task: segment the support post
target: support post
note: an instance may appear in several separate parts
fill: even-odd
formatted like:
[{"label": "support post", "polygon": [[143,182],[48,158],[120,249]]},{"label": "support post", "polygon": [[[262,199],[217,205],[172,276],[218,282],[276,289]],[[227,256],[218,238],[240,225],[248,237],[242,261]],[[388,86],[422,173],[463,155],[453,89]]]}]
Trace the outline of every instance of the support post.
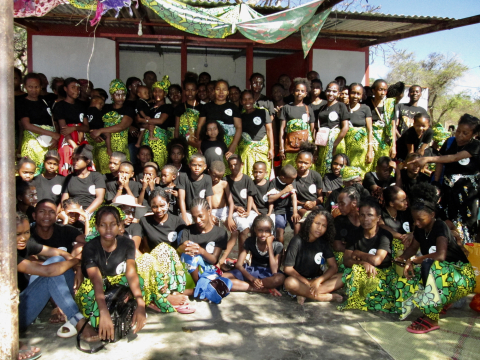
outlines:
[{"label": "support post", "polygon": [[120,77],[120,67],[119,50],[119,43],[115,38],[115,49],[116,67],[116,78],[119,79]]},{"label": "support post", "polygon": [[370,86],[369,73],[369,47],[367,47],[365,51],[365,86]]},{"label": "support post", "polygon": [[186,39],[184,38],[181,45],[181,77],[182,81],[185,80],[185,74],[187,71],[187,48]]},{"label": "support post", "polygon": [[250,77],[253,73],[253,45],[249,44],[246,49],[246,89],[250,89]]},{"label": "support post", "polygon": [[18,330],[18,302],[16,252],[15,190],[14,161],[15,157],[14,146],[14,115],[13,78],[13,8],[11,0],[0,0],[0,78],[4,80],[0,81],[0,118],[4,129],[0,133],[0,195],[0,206],[2,210],[0,217],[0,304],[4,304],[4,308],[0,313],[0,360],[16,360],[18,356],[19,335]]}]

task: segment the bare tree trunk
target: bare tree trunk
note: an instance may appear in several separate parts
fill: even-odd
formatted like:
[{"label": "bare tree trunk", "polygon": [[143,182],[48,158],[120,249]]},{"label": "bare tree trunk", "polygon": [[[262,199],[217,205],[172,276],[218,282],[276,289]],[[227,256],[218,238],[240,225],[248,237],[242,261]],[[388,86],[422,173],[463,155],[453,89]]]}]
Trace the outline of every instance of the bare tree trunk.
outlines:
[{"label": "bare tree trunk", "polygon": [[14,147],[14,130],[13,61],[14,57],[13,48],[13,8],[11,0],[0,0],[0,79],[0,117],[3,127],[0,133],[0,195],[0,207],[2,211],[0,218],[0,304],[5,305],[0,314],[0,360],[13,360],[18,358],[18,302],[16,252],[16,239],[14,161],[15,156]]}]

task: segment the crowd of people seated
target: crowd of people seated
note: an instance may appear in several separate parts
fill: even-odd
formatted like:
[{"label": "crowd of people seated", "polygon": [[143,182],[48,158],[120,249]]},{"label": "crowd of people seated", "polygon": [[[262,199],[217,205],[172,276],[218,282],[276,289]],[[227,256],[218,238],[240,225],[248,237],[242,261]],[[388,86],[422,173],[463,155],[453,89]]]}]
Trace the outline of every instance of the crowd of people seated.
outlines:
[{"label": "crowd of people seated", "polygon": [[[251,89],[242,91],[224,80],[213,81],[208,73],[185,73],[182,87],[148,70],[143,78],[113,79],[108,92],[83,79],[53,78],[50,85],[54,93],[47,93],[48,80],[43,74],[31,73],[24,76],[15,70],[15,125],[18,154],[16,190],[18,287],[20,291],[19,322],[22,332],[34,321],[49,301],[54,305],[49,322],[62,324],[57,334],[66,338],[81,332],[81,340],[91,344],[114,338],[114,328],[105,297],[105,283],[128,285],[137,303],[132,319],[134,333],[146,325],[146,310],[190,314],[196,311],[192,298],[203,298],[217,303],[232,290],[293,297],[301,305],[307,300],[335,302],[340,310],[353,309],[393,313],[404,319],[417,307],[423,314],[405,329],[419,335],[439,328],[439,317],[455,302],[472,293],[477,281],[465,245],[476,241],[478,235],[480,162],[479,119],[466,113],[459,120],[453,133],[432,122],[426,110],[418,105],[423,90],[418,84],[409,88],[409,102],[399,103],[405,89],[401,83],[390,86],[381,78],[368,87],[339,76],[324,87],[317,72],[311,70],[304,79],[281,75],[268,97],[262,94],[266,78],[257,72],[250,77]],[[19,359],[34,359],[42,355],[39,348],[22,345]],[[286,226],[290,226],[294,238],[285,242]]]}]

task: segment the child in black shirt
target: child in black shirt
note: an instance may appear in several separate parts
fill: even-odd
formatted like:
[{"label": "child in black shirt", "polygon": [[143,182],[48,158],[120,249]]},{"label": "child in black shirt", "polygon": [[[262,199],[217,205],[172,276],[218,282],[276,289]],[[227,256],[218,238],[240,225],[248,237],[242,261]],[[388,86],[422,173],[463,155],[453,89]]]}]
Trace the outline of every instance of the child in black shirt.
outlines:
[{"label": "child in black shirt", "polygon": [[[136,110],[137,116],[142,118],[146,120],[150,120],[152,115],[151,114],[149,100],[150,96],[149,89],[145,86],[137,86],[137,95],[139,98],[136,103]],[[145,131],[145,128],[140,128],[140,132],[137,141],[135,145],[137,148],[141,148],[141,143],[143,139]]]},{"label": "child in black shirt", "polygon": [[366,173],[362,184],[364,188],[368,190],[371,193],[375,191],[379,188],[383,189],[395,183],[395,178],[391,175],[392,171],[396,168],[395,162],[391,160],[391,158],[387,156],[383,156],[378,159],[375,172],[370,172]]},{"label": "child in black shirt", "polygon": [[198,147],[201,149],[203,155],[205,156],[207,164],[208,169],[213,161],[224,161],[224,157],[228,150],[226,145],[224,139],[225,132],[222,126],[215,120],[207,120],[200,132],[200,140],[201,142]]}]

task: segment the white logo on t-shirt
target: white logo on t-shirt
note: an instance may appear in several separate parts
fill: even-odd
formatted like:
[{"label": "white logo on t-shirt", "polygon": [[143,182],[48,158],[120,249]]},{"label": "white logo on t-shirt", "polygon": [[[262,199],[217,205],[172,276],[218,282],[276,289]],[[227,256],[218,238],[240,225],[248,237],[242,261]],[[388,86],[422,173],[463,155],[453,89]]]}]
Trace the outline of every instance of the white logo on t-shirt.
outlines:
[{"label": "white logo on t-shirt", "polygon": [[304,114],[302,115],[302,119],[305,123],[306,122],[309,120],[308,114]]},{"label": "white logo on t-shirt", "polygon": [[222,155],[222,149],[220,147],[216,147],[215,149],[215,153],[220,156]]},{"label": "white logo on t-shirt", "polygon": [[155,114],[154,118],[160,118],[162,113],[160,111],[159,113]]},{"label": "white logo on t-shirt", "polygon": [[370,255],[376,255],[377,249],[371,249],[369,252]]},{"label": "white logo on t-shirt", "polygon": [[429,249],[429,254],[436,253],[436,246],[431,246]]},{"label": "white logo on t-shirt", "polygon": [[315,194],[317,190],[316,186],[315,184],[311,184],[309,187],[309,191],[311,194]]},{"label": "white logo on t-shirt", "polygon": [[200,191],[199,196],[201,198],[205,198],[205,194],[206,190],[204,189]]},{"label": "white logo on t-shirt", "polygon": [[83,123],[84,115],[83,113],[80,113],[79,117],[80,123]]},{"label": "white logo on t-shirt", "polygon": [[169,242],[173,242],[177,240],[177,232],[173,231],[168,234],[168,240]]},{"label": "white logo on t-shirt", "polygon": [[46,107],[48,108],[46,109],[49,115],[52,116],[52,113],[50,107]]},{"label": "white logo on t-shirt", "polygon": [[58,195],[60,195],[61,194],[62,186],[58,184],[56,185],[54,185],[51,190],[53,194]]},{"label": "white logo on t-shirt", "polygon": [[268,198],[269,198],[267,194],[266,193],[263,197],[263,200],[266,204],[268,202]]},{"label": "white logo on t-shirt", "polygon": [[465,166],[469,164],[470,162],[470,158],[466,158],[459,160],[458,163],[463,166]]},{"label": "white logo on t-shirt", "polygon": [[241,198],[246,199],[247,197],[247,189],[242,189],[240,192],[240,194]]},{"label": "white logo on t-shirt", "polygon": [[323,254],[324,253],[320,252],[316,254],[314,258],[315,263],[318,265],[322,264]]},{"label": "white logo on t-shirt", "polygon": [[65,247],[59,247],[58,249],[60,250],[67,251],[67,248]]},{"label": "white logo on t-shirt", "polygon": [[260,125],[262,121],[261,122],[261,118],[257,116],[258,117],[254,117],[253,119],[253,123],[256,125]]},{"label": "white logo on t-shirt", "polygon": [[91,185],[88,190],[89,190],[89,192],[90,194],[95,195],[95,185]]},{"label": "white logo on t-shirt", "polygon": [[327,116],[329,116],[329,120],[333,121],[338,120],[339,117],[337,113],[336,112],[332,112]]},{"label": "white logo on t-shirt", "polygon": [[92,115],[86,115],[87,119],[89,123],[93,120],[94,116]]},{"label": "white logo on t-shirt", "polygon": [[126,272],[126,263],[124,260],[123,262],[119,264],[116,268],[116,273],[117,275],[122,274]]},{"label": "white logo on t-shirt", "polygon": [[232,113],[232,109],[227,109],[224,111],[226,115],[231,116],[232,116],[233,112]]},{"label": "white logo on t-shirt", "polygon": [[213,254],[215,245],[215,242],[209,242],[206,246],[206,250],[209,254]]},{"label": "white logo on t-shirt", "polygon": [[410,232],[410,227],[408,222],[404,222],[402,226],[403,226],[404,231],[408,232],[406,233]]}]

